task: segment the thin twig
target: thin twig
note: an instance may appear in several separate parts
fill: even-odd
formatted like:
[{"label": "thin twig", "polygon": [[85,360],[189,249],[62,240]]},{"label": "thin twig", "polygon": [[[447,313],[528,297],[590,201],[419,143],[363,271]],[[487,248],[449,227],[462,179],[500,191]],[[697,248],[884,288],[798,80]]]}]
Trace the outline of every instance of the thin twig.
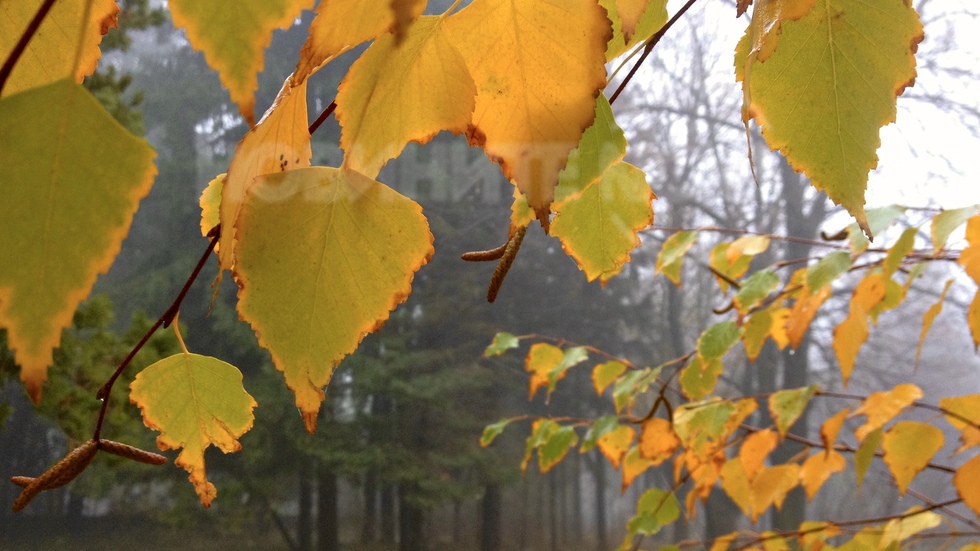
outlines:
[{"label": "thin twig", "polygon": [[309,134],[314,134],[321,124],[333,113],[337,106],[336,101],[334,101],[324,109],[313,123],[309,126]]},{"label": "thin twig", "polygon": [[36,33],[46,16],[55,3],[55,0],[45,0],[38,10],[0,69],[0,95],[17,62],[22,55],[30,41]]},{"label": "thin twig", "polygon": [[640,57],[631,69],[614,93],[609,99],[609,104],[613,103],[631,80],[637,71],[639,67],[645,60],[656,45],[666,33],[694,4],[698,0],[688,0],[672,18],[648,40]]},{"label": "thin twig", "polygon": [[220,225],[213,228],[208,234],[210,241],[209,245],[185,283],[183,287],[171,305],[150,328],[120,364],[114,373],[99,390],[96,396],[102,403],[98,420],[93,436],[94,442],[99,442],[102,429],[107,410],[111,390],[115,382],[135,356],[152,336],[159,327],[167,327],[171,324],[178,311],[183,300],[216,246],[220,236]]}]

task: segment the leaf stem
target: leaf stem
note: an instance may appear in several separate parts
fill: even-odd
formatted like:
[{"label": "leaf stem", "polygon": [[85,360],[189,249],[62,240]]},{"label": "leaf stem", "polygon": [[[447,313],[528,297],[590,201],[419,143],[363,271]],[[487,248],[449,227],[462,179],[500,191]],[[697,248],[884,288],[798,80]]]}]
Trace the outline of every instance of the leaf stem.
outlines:
[{"label": "leaf stem", "polygon": [[324,109],[313,123],[309,126],[309,133],[312,135],[327,118],[333,113],[337,106],[336,101],[334,101]]},{"label": "leaf stem", "polygon": [[95,442],[99,442],[108,406],[111,390],[115,382],[135,356],[152,336],[159,327],[167,327],[174,321],[181,304],[193,283],[197,278],[218,242],[220,235],[220,225],[213,227],[208,236],[210,243],[175,299],[170,306],[150,328],[120,364],[114,373],[99,390],[96,396],[102,403],[96,427],[93,436]]},{"label": "leaf stem", "polygon": [[688,0],[661,29],[656,32],[647,42],[639,58],[614,93],[609,99],[609,103],[613,104],[625,87],[630,82],[640,66],[652,51],[656,45],[673,25],[695,4],[697,0]]},{"label": "leaf stem", "polygon": [[30,41],[36,33],[41,24],[48,13],[53,6],[56,0],[45,0],[40,7],[33,18],[30,22],[19,40],[0,69],[0,95],[17,62],[22,55]]}]

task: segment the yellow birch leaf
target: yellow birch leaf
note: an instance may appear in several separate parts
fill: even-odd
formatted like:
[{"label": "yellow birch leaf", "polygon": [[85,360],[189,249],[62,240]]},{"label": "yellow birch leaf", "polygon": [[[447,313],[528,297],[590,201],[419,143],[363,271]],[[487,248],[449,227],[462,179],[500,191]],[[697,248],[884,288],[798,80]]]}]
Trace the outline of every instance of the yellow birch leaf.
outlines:
[{"label": "yellow birch leaf", "polygon": [[970,330],[976,348],[980,347],[980,290],[975,295],[967,311],[967,324]]},{"label": "yellow birch leaf", "polygon": [[800,524],[800,536],[799,540],[805,551],[820,551],[826,548],[824,541],[841,533],[841,528],[832,522],[826,521],[807,521]]},{"label": "yellow birch leaf", "polygon": [[886,290],[886,280],[882,273],[870,273],[861,280],[854,290],[850,303],[850,308],[847,318],[834,329],[833,347],[841,369],[845,387],[852,373],[859,350],[866,341],[869,335],[868,315],[872,308],[885,298]]},{"label": "yellow birch leaf", "polygon": [[798,297],[792,308],[785,324],[787,337],[794,349],[799,346],[809,326],[820,307],[831,294],[831,285],[824,285],[816,293],[812,293],[809,288],[805,288]]},{"label": "yellow birch leaf", "polygon": [[863,441],[866,435],[883,426],[916,400],[922,398],[923,394],[920,388],[913,384],[907,383],[898,385],[891,390],[873,393],[867,397],[850,416],[867,415],[866,422],[855,430],[855,435],[859,441]]},{"label": "yellow birch leaf", "polygon": [[742,464],[747,479],[751,482],[759,472],[765,468],[765,461],[771,452],[775,449],[778,442],[778,437],[776,433],[770,429],[766,429],[753,433],[747,437],[740,448],[738,457]]},{"label": "yellow birch leaf", "polygon": [[[965,268],[967,273],[976,283],[980,284],[980,216],[973,216],[967,222],[966,237],[969,245],[960,255],[957,262]],[[980,347],[980,292],[978,292],[969,306],[967,313],[967,322],[974,340],[975,347]]]},{"label": "yellow birch leaf", "polygon": [[827,452],[821,451],[814,453],[805,460],[800,470],[801,483],[809,499],[811,501],[819,489],[829,478],[832,473],[842,472],[846,467],[846,460],[841,454],[835,451],[829,450]]},{"label": "yellow birch leaf", "polygon": [[692,400],[699,400],[712,393],[723,370],[723,364],[718,358],[703,362],[700,356],[694,356],[689,363],[681,372],[678,378],[685,395]]},{"label": "yellow birch leaf", "polygon": [[518,0],[502,4],[492,0],[477,0],[447,19],[458,49],[465,59],[478,90],[475,107],[467,134],[471,144],[482,147],[490,158],[500,164],[506,177],[516,184],[546,229],[559,172],[564,166],[569,153],[577,146],[584,130],[591,125],[595,115],[595,99],[605,84],[605,49],[612,30],[605,12],[594,0],[575,0],[552,4],[529,0]]},{"label": "yellow birch leaf", "polygon": [[131,385],[130,400],[140,407],[146,426],[161,433],[157,439],[157,445],[162,450],[183,448],[175,463],[186,469],[202,504],[208,508],[217,493],[215,487],[206,477],[204,451],[212,444],[226,453],[239,451],[242,445],[236,440],[251,428],[254,420],[253,410],[257,404],[242,386],[242,374],[237,368],[216,358],[185,353],[180,353],[156,362],[139,373]]},{"label": "yellow birch leaf", "polygon": [[10,237],[0,251],[0,327],[6,328],[10,348],[14,351],[29,395],[38,403],[48,367],[52,362],[52,349],[58,345],[62,330],[70,326],[77,306],[90,293],[98,274],[108,271],[128,231],[139,200],[149,192],[156,170],[153,164],[154,152],[147,142],[126,132],[83,87],[70,78],[0,99],[0,189],[4,189],[4,199],[0,204],[0,234]]},{"label": "yellow birch leaf", "polygon": [[201,195],[199,201],[199,205],[202,211],[200,224],[202,235],[207,236],[210,231],[220,223],[220,207],[222,191],[227,173],[222,173],[217,176],[208,183]]},{"label": "yellow birch leaf", "polygon": [[826,454],[830,453],[835,442],[838,434],[849,414],[851,410],[849,407],[843,409],[824,421],[821,426],[820,433],[821,439],[826,449]]},{"label": "yellow birch leaf", "polygon": [[615,429],[599,438],[597,444],[600,451],[615,469],[619,469],[623,459],[626,455],[630,448],[637,432],[631,426],[621,425]]},{"label": "yellow birch leaf", "polygon": [[680,441],[669,420],[655,417],[647,420],[642,424],[639,446],[640,457],[651,460],[654,465],[659,465],[669,458],[680,447]]},{"label": "yellow birch leaf", "polygon": [[925,511],[918,507],[913,507],[903,513],[903,517],[893,519],[886,524],[879,547],[884,548],[895,543],[900,543],[920,532],[939,526],[942,522],[942,517],[931,511]]},{"label": "yellow birch leaf", "polygon": [[901,496],[903,495],[914,477],[923,470],[935,454],[942,448],[944,441],[943,435],[940,429],[928,424],[914,421],[899,421],[884,433],[882,443],[883,459],[895,478]]},{"label": "yellow birch leaf", "polygon": [[615,360],[596,365],[592,372],[592,381],[597,393],[600,397],[604,391],[609,385],[626,371],[627,366],[621,362]]},{"label": "yellow birch leaf", "polygon": [[559,239],[565,252],[574,259],[590,282],[598,278],[604,284],[612,277],[620,272],[630,258],[630,254],[640,243],[638,232],[650,226],[654,218],[652,202],[656,197],[646,180],[645,172],[625,162],[619,162],[610,167],[597,182],[587,187],[581,194],[554,204],[556,215],[552,223],[551,234]]},{"label": "yellow birch leaf", "polygon": [[[560,364],[564,356],[562,349],[547,343],[534,343],[526,356],[525,369],[530,374],[528,399],[531,400],[540,388],[548,388],[550,381],[550,372]],[[561,372],[557,378],[563,378],[567,372]]]},{"label": "yellow birch leaf", "polygon": [[968,461],[958,468],[953,478],[953,484],[956,489],[959,496],[967,506],[971,508],[980,518],[980,455],[978,455]]},{"label": "yellow birch leaf", "polygon": [[932,304],[923,316],[923,324],[919,340],[916,350],[915,370],[917,370],[920,364],[923,346],[927,335],[936,317],[941,313],[947,292],[951,286],[955,279],[951,278],[946,282],[942,291],[936,302]]},{"label": "yellow birch leaf", "polygon": [[980,411],[980,394],[940,398],[940,406],[948,412],[945,417],[951,425],[961,431],[961,445],[955,452],[959,453],[974,446],[980,445]]},{"label": "yellow birch leaf", "polygon": [[770,332],[770,336],[780,350],[785,349],[790,343],[790,339],[787,330],[787,324],[791,314],[791,310],[786,307],[770,307],[772,311],[772,326]]},{"label": "yellow birch leaf", "polygon": [[414,273],[431,258],[433,238],[419,204],[356,172],[324,167],[312,167],[259,177],[252,187],[239,217],[235,275],[240,285],[238,311],[257,333],[261,345],[270,350],[275,366],[284,374],[309,431],[315,430],[317,413],[334,367],[356,348],[365,335],[380,328],[392,310],[409,296]]},{"label": "yellow birch leaf", "polygon": [[[834,202],[845,206],[866,233],[870,233],[864,210],[864,194],[870,169],[876,168],[880,128],[896,119],[896,98],[916,77],[914,53],[924,34],[917,14],[908,1],[892,0],[870,4],[833,0],[771,0],[755,7],[752,26],[736,51],[736,65],[744,89],[743,118],[755,117],[771,150],[781,150],[795,170],[805,173],[816,188],[825,191]],[[756,22],[764,7],[776,10],[778,15]]]},{"label": "yellow birch leaf", "polygon": [[[53,5],[10,74],[3,88],[2,98],[24,90],[42,86],[64,79],[72,78],[78,83],[94,72],[101,56],[100,45],[102,38],[111,28],[116,27],[119,8],[114,0],[60,0]],[[44,0],[18,0],[0,3],[0,59],[6,60],[42,4]],[[86,8],[90,5],[86,20]]]},{"label": "yellow birch leaf", "polygon": [[723,293],[727,293],[730,285],[728,280],[736,280],[742,277],[747,271],[751,263],[752,256],[748,255],[736,255],[731,261],[728,252],[734,244],[733,242],[726,242],[717,244],[711,251],[709,259],[709,266],[715,271],[727,277],[722,277],[715,273],[715,278]]},{"label": "yellow birch leaf", "polygon": [[340,146],[345,150],[343,166],[374,178],[387,161],[398,156],[408,142],[426,143],[442,129],[458,134],[466,130],[474,107],[476,87],[468,72],[465,62],[451,41],[443,17],[422,16],[411,28],[402,44],[396,44],[395,35],[386,34],[377,38],[353,65],[339,87],[336,114],[341,130]]},{"label": "yellow birch leaf", "polygon": [[237,145],[222,187],[220,206],[221,231],[219,257],[222,268],[231,270],[234,266],[234,251],[237,230],[236,223],[247,192],[257,176],[301,168],[309,167],[312,154],[308,126],[306,84],[294,86],[290,77],[286,79],[275,101],[256,126],[249,131]]},{"label": "yellow birch leaf", "polygon": [[722,468],[720,474],[722,488],[731,499],[742,511],[747,516],[752,516],[752,493],[751,484],[745,472],[742,462],[737,458],[732,458],[725,463]]},{"label": "yellow birch leaf", "polygon": [[727,534],[728,535],[721,536],[715,539],[709,551],[728,551],[731,544],[736,538],[738,534],[737,533]]},{"label": "yellow birch leaf", "polygon": [[310,25],[308,38],[301,50],[294,77],[295,83],[300,84],[311,74],[343,53],[362,43],[375,38],[391,30],[408,28],[404,24],[406,18],[413,19],[419,16],[424,10],[426,2],[413,0],[331,0],[320,2],[316,9],[316,16]]},{"label": "yellow birch leaf", "polygon": [[741,256],[755,256],[767,250],[770,242],[769,238],[765,236],[755,235],[745,235],[733,241],[725,252],[728,263],[733,265]]},{"label": "yellow birch leaf", "polygon": [[776,509],[780,509],[787,493],[799,483],[800,466],[794,463],[789,463],[775,466],[764,470],[757,475],[751,483],[752,521],[757,522],[759,516],[771,505],[775,505]]},{"label": "yellow birch leaf", "polygon": [[229,91],[232,101],[238,104],[240,113],[251,126],[255,121],[255,104],[254,93],[258,87],[257,75],[263,68],[264,58],[263,50],[271,43],[273,29],[288,29],[298,17],[303,9],[312,9],[314,0],[247,0],[236,2],[201,2],[197,0],[169,0],[168,5],[175,26],[186,30],[187,39],[194,48],[203,52],[208,65],[218,72],[221,82]]},{"label": "yellow birch leaf", "polygon": [[621,491],[625,492],[634,479],[655,464],[654,462],[641,456],[638,447],[634,446],[627,453],[622,462],[622,482]]}]

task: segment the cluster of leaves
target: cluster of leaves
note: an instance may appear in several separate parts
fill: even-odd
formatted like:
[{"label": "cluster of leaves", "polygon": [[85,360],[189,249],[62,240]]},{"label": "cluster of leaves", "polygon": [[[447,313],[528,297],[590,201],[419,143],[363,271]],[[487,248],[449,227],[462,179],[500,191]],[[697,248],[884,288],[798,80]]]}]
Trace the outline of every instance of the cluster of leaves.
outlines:
[{"label": "cluster of leaves", "polygon": [[[977,248],[980,243],[980,208],[970,207],[940,212],[931,219],[926,247],[923,228],[907,227],[889,248],[873,248],[856,223],[821,244],[835,250],[784,277],[779,270],[793,264],[785,262],[749,273],[750,261],[769,247],[769,236],[747,235],[716,245],[710,253],[710,266],[723,293],[732,295],[728,318],[704,330],[692,352],[651,369],[583,346],[560,347],[538,338],[499,333],[483,355],[495,357],[519,346],[522,339],[535,341],[526,354],[525,367],[530,376],[530,399],[545,388],[549,397],[569,369],[588,361],[590,352],[606,359],[592,367],[592,383],[599,396],[608,395],[613,405],[610,415],[595,419],[533,418],[522,465],[526,470],[536,450],[540,472],[551,470],[577,445],[581,454],[597,448],[622,475],[623,491],[646,470],[671,461],[673,465],[673,485],[647,490],[639,501],[621,549],[633,548],[635,536],[652,535],[679,518],[682,509],[693,517],[698,503],[720,488],[754,523],[772,506],[780,508],[790,490],[801,486],[810,500],[833,475],[853,471],[859,488],[873,460],[882,459],[902,496],[916,477],[927,469],[947,474],[959,498],[941,503],[928,501],[901,514],[884,518],[838,522],[804,522],[795,533],[735,533],[718,539],[710,549],[749,548],[783,549],[794,538],[803,549],[832,549],[829,542],[851,534],[847,549],[884,549],[939,525],[951,504],[964,503],[980,517],[980,455],[975,455],[955,468],[932,462],[945,443],[943,428],[961,433],[957,454],[980,446],[980,394],[940,398],[938,405],[921,402],[923,390],[910,382],[864,396],[826,392],[816,385],[779,391],[765,396],[722,398],[716,391],[725,363],[737,361],[734,351],[739,343],[749,361],[755,361],[767,339],[780,348],[797,347],[822,306],[848,273],[862,276],[850,293],[850,311],[833,330],[833,346],[845,385],[852,375],[859,350],[882,312],[900,307],[913,283],[931,262],[956,260],[977,283]],[[681,231],[666,239],[657,259],[657,270],[678,286],[684,258],[701,231]],[[788,432],[813,399],[860,401],[832,413],[820,425],[819,442]],[[867,221],[877,234],[896,223],[907,209],[895,206],[868,211]],[[919,352],[955,278],[945,283],[937,300],[923,315]],[[771,455],[779,445],[803,444],[809,451],[780,464]],[[980,344],[977,310],[980,292],[976,292],[966,318],[975,343]],[[487,446],[511,423],[528,417],[515,417],[485,428],[482,444]],[[966,248],[952,251],[946,245],[951,233],[966,226]],[[916,409],[943,415],[930,421],[904,419],[899,416]],[[851,438],[841,434],[846,420],[859,418]],[[761,406],[769,419],[749,423]]]},{"label": "cluster of leaves", "polygon": [[[639,242],[637,232],[653,222],[652,194],[641,171],[625,162],[626,142],[603,92],[609,80],[605,64],[636,46],[648,52],[668,28],[665,0],[578,0],[555,5],[528,0],[506,3],[477,0],[458,10],[458,1],[440,15],[423,15],[427,2],[418,0],[339,0],[320,3],[295,67],[272,106],[239,143],[225,176],[215,178],[202,195],[202,230],[216,242],[221,267],[230,271],[239,288],[239,314],[250,323],[294,393],[308,431],[312,431],[333,369],[409,295],[414,274],[434,253],[432,234],[418,204],[374,179],[381,168],[410,142],[424,143],[443,130],[464,135],[498,165],[516,187],[508,245],[536,218],[579,264],[589,280],[605,281],[620,271]],[[97,67],[100,37],[117,22],[118,6],[111,0],[41,0],[0,5],[0,206],[0,226],[12,243],[0,253],[0,326],[6,328],[30,396],[39,402],[51,355],[75,308],[113,261],[140,199],[148,193],[155,173],[153,148],[120,127],[79,83]],[[903,0],[890,0],[873,9],[854,0],[759,1],[736,55],[736,77],[743,83],[745,124],[754,117],[769,144],[853,214],[866,233],[873,231],[862,208],[867,172],[875,166],[879,128],[895,119],[895,97],[915,79],[914,49],[923,34],[916,12]],[[146,424],[161,431],[160,447],[184,447],[178,462],[187,468],[204,504],[216,493],[205,477],[203,451],[210,443],[230,452],[251,423],[254,401],[243,389],[237,368],[185,352],[145,370],[135,381],[131,398],[142,408]],[[254,1],[219,7],[188,0],[173,0],[167,5],[171,18],[219,75],[248,124],[254,124],[256,77],[273,30],[289,26],[314,0]],[[310,126],[305,88],[312,74],[344,52],[372,39],[338,88],[336,101]],[[341,127],[342,166],[313,168],[310,135],[334,109]],[[698,357],[709,374],[717,357]],[[179,301],[160,323],[172,323]],[[516,244],[500,265],[513,260]]]}]

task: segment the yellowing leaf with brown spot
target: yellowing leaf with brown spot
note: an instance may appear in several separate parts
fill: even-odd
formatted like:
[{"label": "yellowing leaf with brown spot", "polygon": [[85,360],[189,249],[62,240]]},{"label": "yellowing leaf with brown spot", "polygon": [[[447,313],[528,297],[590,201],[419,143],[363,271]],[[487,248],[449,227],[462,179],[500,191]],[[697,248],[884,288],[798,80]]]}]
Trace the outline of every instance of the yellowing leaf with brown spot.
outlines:
[{"label": "yellowing leaf with brown spot", "polygon": [[[744,83],[743,118],[755,117],[770,148],[781,151],[795,170],[805,173],[817,189],[824,190],[834,202],[843,205],[867,233],[871,233],[864,213],[864,194],[870,170],[876,167],[880,128],[896,119],[896,96],[913,83],[916,75],[914,53],[923,36],[921,23],[910,2],[899,0],[883,0],[869,3],[840,0],[769,0],[754,7],[752,26],[736,49],[737,78]],[[776,11],[775,17],[767,14],[770,8]]]},{"label": "yellowing leaf with brown spot", "polygon": [[755,523],[758,518],[770,505],[775,505],[776,509],[780,509],[787,493],[799,483],[799,476],[800,466],[794,463],[789,463],[775,466],[764,470],[755,477],[751,484],[752,519]]},{"label": "yellowing leaf with brown spot", "polygon": [[215,487],[206,477],[204,451],[212,444],[226,453],[239,451],[242,445],[236,440],[251,428],[254,420],[252,410],[258,405],[242,386],[242,374],[237,368],[213,357],[182,353],[160,360],[139,373],[131,385],[130,400],[140,407],[145,425],[161,433],[156,440],[160,450],[183,448],[175,463],[186,469],[202,504],[208,508],[217,493]]},{"label": "yellowing leaf with brown spot", "polygon": [[615,0],[617,11],[622,23],[622,31],[626,42],[628,43],[632,37],[641,18],[647,7],[649,0]]},{"label": "yellowing leaf with brown spot", "polygon": [[569,153],[577,146],[584,130],[591,125],[595,112],[595,99],[605,84],[605,49],[612,30],[605,11],[594,0],[571,0],[549,4],[536,0],[518,0],[502,3],[495,0],[476,0],[446,20],[479,91],[468,135],[470,143],[484,148],[488,157],[500,164],[506,177],[515,183],[546,228],[559,172],[564,166]]},{"label": "yellowing leaf with brown spot", "polygon": [[651,418],[644,422],[642,426],[639,447],[641,456],[652,461],[654,465],[659,465],[671,456],[680,447],[680,441],[669,420],[661,418]]},{"label": "yellowing leaf with brown spot", "polygon": [[402,44],[397,44],[393,35],[387,34],[380,37],[355,62],[339,87],[336,115],[341,127],[340,145],[345,151],[344,166],[374,178],[387,161],[398,156],[408,142],[425,143],[443,129],[458,135],[466,130],[474,107],[476,87],[469,75],[466,64],[451,40],[442,17],[427,16],[419,19],[411,28]]},{"label": "yellowing leaf with brown spot", "polygon": [[615,429],[599,438],[597,445],[600,451],[615,469],[619,469],[622,461],[633,442],[636,432],[631,426],[621,425]]},{"label": "yellowing leaf with brown spot", "polygon": [[953,478],[953,482],[958,494],[965,504],[969,507],[980,517],[980,455],[977,455],[958,468]]},{"label": "yellowing leaf with brown spot", "polygon": [[920,388],[913,384],[907,383],[898,385],[891,390],[873,393],[864,400],[859,408],[854,411],[850,416],[867,415],[866,423],[854,431],[858,441],[863,441],[868,434],[881,427],[888,422],[916,400],[922,398],[923,394]]},{"label": "yellowing leaf with brown spot", "polygon": [[314,167],[261,176],[250,189],[238,220],[235,275],[240,285],[238,311],[250,324],[294,393],[308,430],[313,432],[323,393],[335,366],[356,348],[365,335],[380,328],[392,310],[409,296],[413,275],[433,254],[433,239],[419,204],[358,173],[332,168]]},{"label": "yellowing leaf with brown spot", "polygon": [[806,492],[809,500],[812,500],[819,489],[829,478],[833,473],[842,472],[846,466],[846,460],[841,454],[835,451],[830,450],[826,452],[820,451],[813,454],[804,461],[800,471],[801,484]]},{"label": "yellowing leaf with brown spot", "polygon": [[944,438],[941,430],[929,424],[912,421],[899,421],[883,434],[882,446],[884,454],[883,458],[895,478],[901,496],[903,495],[914,477],[923,470],[935,454],[944,445]]},{"label": "yellowing leaf with brown spot", "polygon": [[232,101],[239,105],[239,111],[251,126],[255,121],[255,103],[254,94],[258,86],[257,74],[263,69],[264,59],[263,50],[271,43],[273,29],[288,29],[298,17],[303,9],[312,9],[314,0],[242,0],[234,2],[204,2],[197,0],[170,0],[168,4],[175,27],[186,29],[187,39],[194,48],[203,52],[208,65],[218,72],[221,82],[229,91]]},{"label": "yellowing leaf with brown spot", "polygon": [[778,442],[778,437],[776,433],[770,429],[766,429],[754,433],[748,436],[743,443],[739,451],[739,459],[742,463],[747,479],[751,482],[759,472],[765,468],[765,461],[769,454],[775,449]]},{"label": "yellowing leaf with brown spot", "polygon": [[0,234],[8,238],[0,251],[0,327],[6,328],[9,345],[21,367],[21,376],[33,401],[40,401],[42,385],[63,329],[69,327],[78,304],[90,293],[98,275],[109,270],[129,229],[140,199],[149,192],[156,171],[153,165],[154,152],[147,142],[131,135],[116,122],[84,87],[70,79],[66,79],[0,99],[0,187],[5,195],[0,203]]},{"label": "yellowing leaf with brown spot", "polygon": [[645,458],[640,455],[638,447],[633,446],[626,455],[622,463],[622,482],[621,491],[624,492],[632,482],[638,476],[654,465],[654,462]]},{"label": "yellowing leaf with brown spot", "polygon": [[980,394],[940,398],[940,406],[948,412],[945,416],[948,422],[961,431],[961,445],[955,452],[959,453],[974,446],[980,445],[980,411]]},{"label": "yellowing leaf with brown spot", "polygon": [[390,0],[389,4],[394,20],[391,31],[395,38],[396,44],[400,44],[405,40],[409,27],[424,10],[428,0]]},{"label": "yellowing leaf with brown spot", "polygon": [[424,10],[426,2],[415,0],[329,0],[320,2],[316,9],[316,16],[311,24],[306,42],[302,48],[295,72],[295,81],[300,84],[311,74],[343,53],[362,43],[375,38],[393,29],[407,30],[407,23],[420,15]]},{"label": "yellowing leaf with brown spot", "polygon": [[[60,0],[53,5],[10,74],[2,90],[2,96],[6,97],[27,89],[42,86],[63,79],[72,78],[79,83],[94,72],[101,56],[100,45],[103,35],[116,26],[119,9],[114,0]],[[6,60],[42,4],[44,0],[17,0],[0,2],[0,60]],[[77,51],[81,54],[75,65]],[[90,5],[86,19],[86,4]]]},{"label": "yellowing leaf with brown spot", "polygon": [[222,269],[232,269],[234,265],[234,244],[237,239],[236,222],[247,192],[257,176],[301,168],[309,167],[312,154],[308,126],[306,83],[294,87],[291,78],[287,78],[276,100],[256,126],[249,131],[237,145],[221,190],[220,217],[222,228],[220,239],[219,258]]},{"label": "yellowing leaf with brown spot", "polygon": [[818,390],[816,385],[794,389],[784,389],[771,394],[768,401],[770,413],[775,422],[780,435],[784,437],[790,428],[802,414],[811,399]]}]

